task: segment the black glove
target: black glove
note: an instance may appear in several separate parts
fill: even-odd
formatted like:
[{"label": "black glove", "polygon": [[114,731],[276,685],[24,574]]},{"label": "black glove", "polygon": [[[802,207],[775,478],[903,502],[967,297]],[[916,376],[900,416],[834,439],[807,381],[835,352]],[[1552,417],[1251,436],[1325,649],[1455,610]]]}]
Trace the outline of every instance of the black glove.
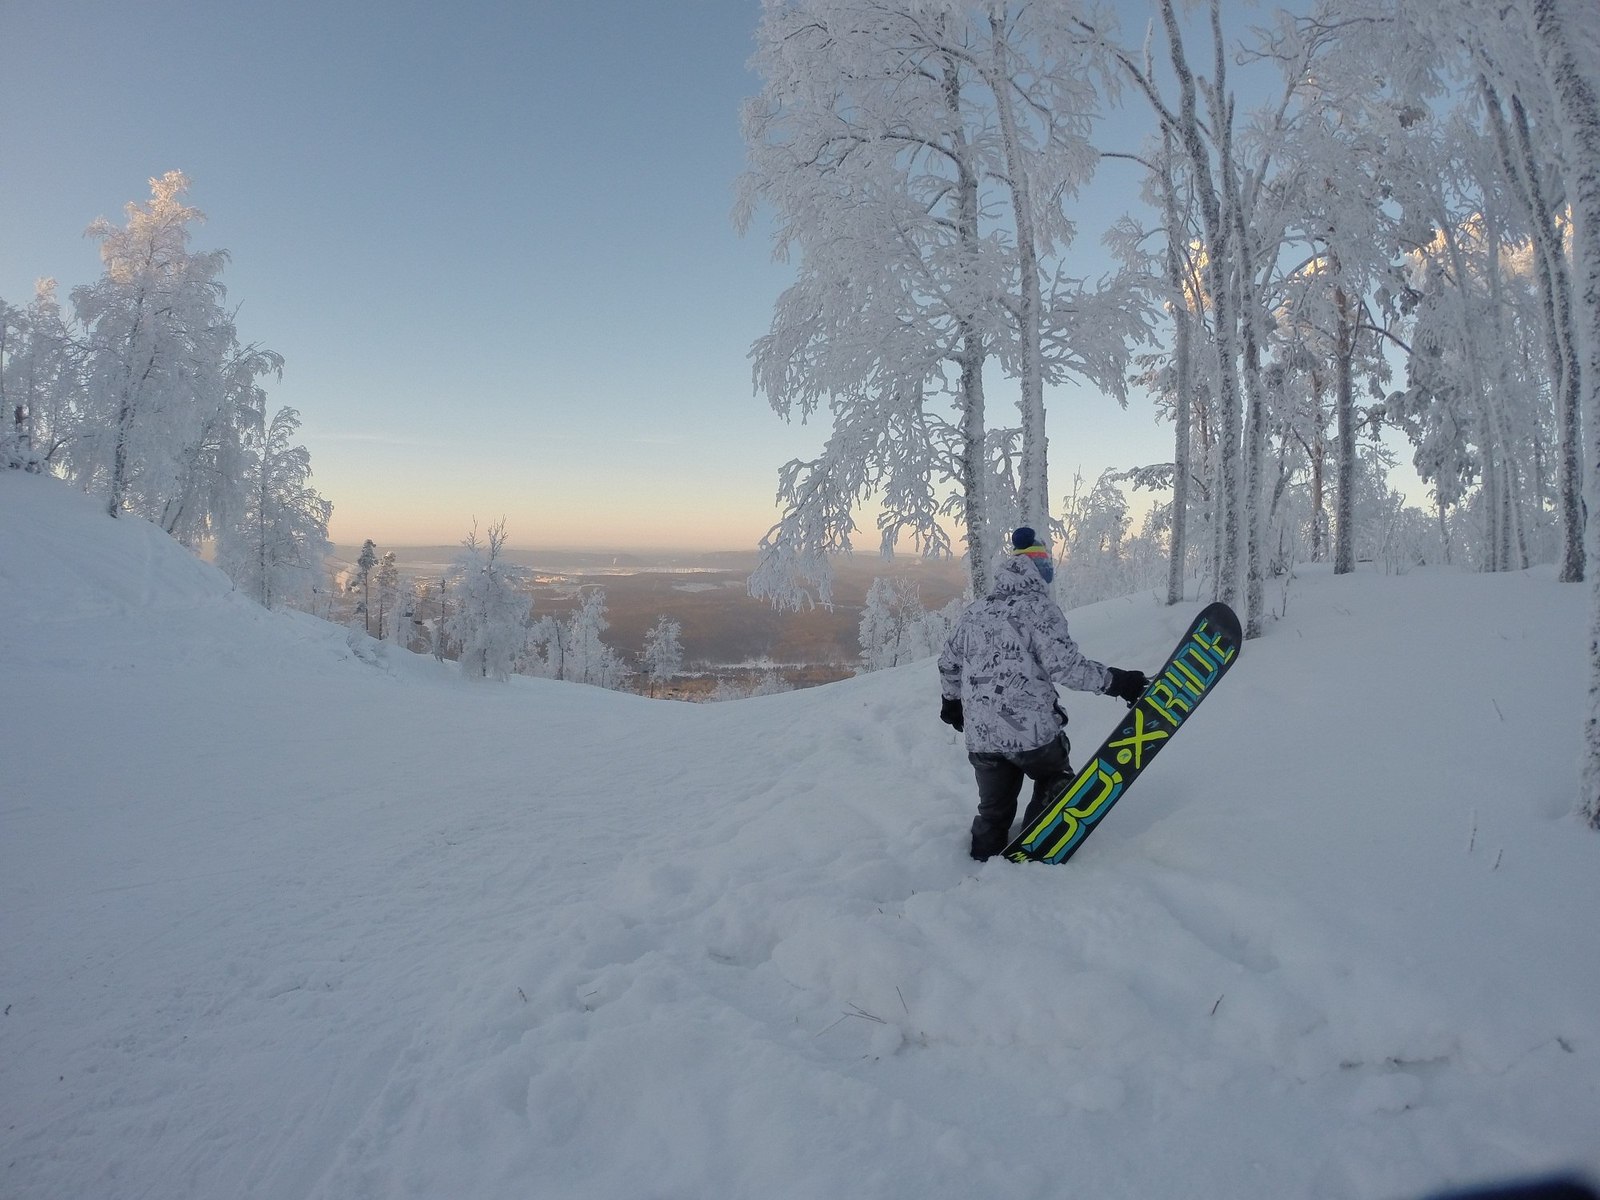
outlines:
[{"label": "black glove", "polygon": [[943,698],[939,716],[941,721],[950,725],[958,732],[962,732],[964,728],[964,719],[962,701],[958,698]]},{"label": "black glove", "polygon": [[1104,690],[1104,694],[1117,697],[1125,702],[1132,709],[1151,682],[1144,673],[1136,670],[1128,671],[1110,667],[1109,671],[1111,680]]}]

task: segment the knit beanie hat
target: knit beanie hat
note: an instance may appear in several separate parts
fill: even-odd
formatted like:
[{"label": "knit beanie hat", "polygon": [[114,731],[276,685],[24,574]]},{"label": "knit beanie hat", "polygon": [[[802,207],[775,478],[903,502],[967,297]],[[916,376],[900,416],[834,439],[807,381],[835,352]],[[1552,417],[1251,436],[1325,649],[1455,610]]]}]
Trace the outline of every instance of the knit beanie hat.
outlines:
[{"label": "knit beanie hat", "polygon": [[1034,529],[1025,526],[1014,529],[1011,539],[1013,555],[1024,556],[1031,560],[1042,578],[1047,584],[1053,581],[1053,567],[1048,550],[1039,543]]}]

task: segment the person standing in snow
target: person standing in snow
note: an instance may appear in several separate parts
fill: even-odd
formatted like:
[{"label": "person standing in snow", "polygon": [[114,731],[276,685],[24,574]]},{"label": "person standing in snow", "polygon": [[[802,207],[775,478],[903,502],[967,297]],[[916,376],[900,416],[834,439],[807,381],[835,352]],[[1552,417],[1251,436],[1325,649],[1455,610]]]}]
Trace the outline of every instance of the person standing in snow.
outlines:
[{"label": "person standing in snow", "polygon": [[971,857],[983,862],[1007,846],[1024,778],[1033,780],[1032,795],[1023,819],[1030,823],[1074,776],[1069,760],[1070,745],[1054,685],[1116,696],[1132,707],[1149,683],[1143,672],[1110,668],[1085,656],[1069,634],[1067,620],[1047,590],[1054,574],[1049,554],[1030,527],[1018,527],[1012,535],[1011,549],[998,560],[989,594],[964,610],[939,659],[942,701],[940,719],[963,733],[977,784],[980,805],[971,829]]}]

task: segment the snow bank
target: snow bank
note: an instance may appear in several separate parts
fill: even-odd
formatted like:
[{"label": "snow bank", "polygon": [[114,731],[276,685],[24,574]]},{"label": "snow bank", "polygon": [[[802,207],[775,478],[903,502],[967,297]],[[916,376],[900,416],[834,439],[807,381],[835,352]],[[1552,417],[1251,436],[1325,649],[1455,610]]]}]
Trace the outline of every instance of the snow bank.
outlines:
[{"label": "snow bank", "polygon": [[[146,524],[108,519],[56,482],[0,473],[0,665],[8,732],[0,864],[0,1193],[20,1197],[1044,1197],[1406,1197],[1451,1184],[1570,1166],[1600,1173],[1599,840],[1573,820],[1583,598],[1544,575],[1300,575],[1278,597],[1286,611],[1083,851],[1064,867],[975,864],[964,856],[974,790],[928,663],[798,693],[703,707],[645,700],[537,679],[474,687],[429,661],[376,650],[310,618],[262,612]],[[1073,613],[1074,631],[1091,655],[1124,665],[1156,665],[1188,617],[1138,596]],[[1067,693],[1081,753],[1112,727],[1115,701]]]}]

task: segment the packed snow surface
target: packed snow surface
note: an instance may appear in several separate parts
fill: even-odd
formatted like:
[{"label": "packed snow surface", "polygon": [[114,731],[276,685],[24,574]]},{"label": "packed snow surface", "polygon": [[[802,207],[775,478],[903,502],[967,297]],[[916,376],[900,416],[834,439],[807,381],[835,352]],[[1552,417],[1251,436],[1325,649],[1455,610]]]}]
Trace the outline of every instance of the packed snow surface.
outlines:
[{"label": "packed snow surface", "polygon": [[[0,1190],[8,1198],[604,1198],[808,1197],[1391,1198],[1559,1168],[1600,1174],[1600,838],[1575,820],[1583,593],[1549,576],[1303,571],[1272,590],[1279,618],[1068,865],[973,864],[964,851],[976,795],[958,738],[940,723],[932,662],[806,691],[705,707],[653,701],[543,680],[480,683],[302,615],[265,613],[147,523],[110,519],[64,484],[0,472],[0,665],[5,717],[0,840]],[[1070,614],[1087,654],[1153,670],[1192,614],[1138,596]],[[1081,759],[1116,722],[1116,701],[1065,692]]]}]

